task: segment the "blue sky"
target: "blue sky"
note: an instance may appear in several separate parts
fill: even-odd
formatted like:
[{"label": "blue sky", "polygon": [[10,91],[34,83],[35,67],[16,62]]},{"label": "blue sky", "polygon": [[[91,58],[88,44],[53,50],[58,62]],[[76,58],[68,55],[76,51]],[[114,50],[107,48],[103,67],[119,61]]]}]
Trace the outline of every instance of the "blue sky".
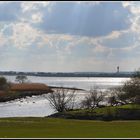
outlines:
[{"label": "blue sky", "polygon": [[140,2],[125,1],[111,2],[99,2],[101,1],[81,2],[78,1],[74,2],[36,1],[32,1],[4,2],[0,1],[0,70],[4,70],[29,71],[60,72],[90,71],[115,72],[118,65],[121,71],[134,71],[140,67],[140,15]]}]

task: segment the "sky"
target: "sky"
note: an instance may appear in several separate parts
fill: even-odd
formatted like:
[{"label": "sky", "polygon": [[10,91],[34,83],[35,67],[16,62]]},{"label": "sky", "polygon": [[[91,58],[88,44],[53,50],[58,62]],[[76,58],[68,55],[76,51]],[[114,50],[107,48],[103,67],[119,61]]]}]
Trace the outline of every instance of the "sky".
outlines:
[{"label": "sky", "polygon": [[112,72],[116,72],[118,66],[120,67],[120,71],[133,71],[140,68],[140,2],[128,1],[107,2],[95,1],[72,1],[66,2],[48,1],[16,1],[14,2],[10,1],[0,1],[0,71],[17,71],[40,72]]}]

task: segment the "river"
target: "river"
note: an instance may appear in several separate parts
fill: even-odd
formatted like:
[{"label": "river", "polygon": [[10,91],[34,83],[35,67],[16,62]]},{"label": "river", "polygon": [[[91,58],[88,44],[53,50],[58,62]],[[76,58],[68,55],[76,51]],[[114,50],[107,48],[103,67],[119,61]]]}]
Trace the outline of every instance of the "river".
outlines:
[{"label": "river", "polygon": [[[115,87],[121,85],[126,81],[130,79],[128,78],[115,78],[107,77],[109,78],[103,77],[44,77],[32,76],[28,76],[28,80],[31,82],[38,83],[44,83],[50,86],[56,86],[73,87],[88,90],[92,87],[95,86],[102,90],[105,90],[111,87]],[[0,117],[22,117],[29,116],[40,117],[47,116],[51,114],[55,113],[55,111],[49,104],[49,103],[45,97],[41,95],[42,96],[38,96],[28,97],[25,99],[20,100],[16,100],[4,103],[0,103]],[[7,81],[15,82],[15,76],[4,76],[9,80]],[[85,93],[80,91],[81,92],[77,92],[78,99],[82,99],[80,98],[85,95]]]}]

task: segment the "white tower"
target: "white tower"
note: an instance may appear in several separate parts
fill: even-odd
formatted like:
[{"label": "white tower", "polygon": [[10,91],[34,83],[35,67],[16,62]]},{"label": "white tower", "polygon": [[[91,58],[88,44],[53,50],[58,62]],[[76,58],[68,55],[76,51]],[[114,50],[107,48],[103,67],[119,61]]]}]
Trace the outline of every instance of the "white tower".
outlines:
[{"label": "white tower", "polygon": [[117,73],[119,73],[119,66],[117,66]]}]

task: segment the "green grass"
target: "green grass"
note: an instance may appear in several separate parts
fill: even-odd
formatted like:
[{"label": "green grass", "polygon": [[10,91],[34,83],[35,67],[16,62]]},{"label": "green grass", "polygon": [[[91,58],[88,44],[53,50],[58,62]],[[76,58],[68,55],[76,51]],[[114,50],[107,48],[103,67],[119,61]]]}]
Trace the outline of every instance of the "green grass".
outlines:
[{"label": "green grass", "polygon": [[109,111],[111,111],[113,113],[114,112],[115,113],[117,109],[122,109],[133,110],[137,109],[135,110],[140,110],[140,105],[138,104],[125,104],[127,105],[115,106],[111,106],[100,108],[95,108],[94,110],[90,109],[82,109],[70,111],[67,113],[70,113],[74,115],[78,114],[82,114],[90,112],[88,113],[92,112],[90,113],[96,113],[98,115],[105,114]]},{"label": "green grass", "polygon": [[140,104],[125,104],[127,105],[118,106],[118,108],[129,109],[140,109]]},{"label": "green grass", "polygon": [[140,121],[112,121],[108,122],[100,121],[80,120],[70,120],[62,119],[42,118],[33,118],[29,117],[31,118],[1,118],[0,121],[0,138],[51,138],[140,138]]}]

